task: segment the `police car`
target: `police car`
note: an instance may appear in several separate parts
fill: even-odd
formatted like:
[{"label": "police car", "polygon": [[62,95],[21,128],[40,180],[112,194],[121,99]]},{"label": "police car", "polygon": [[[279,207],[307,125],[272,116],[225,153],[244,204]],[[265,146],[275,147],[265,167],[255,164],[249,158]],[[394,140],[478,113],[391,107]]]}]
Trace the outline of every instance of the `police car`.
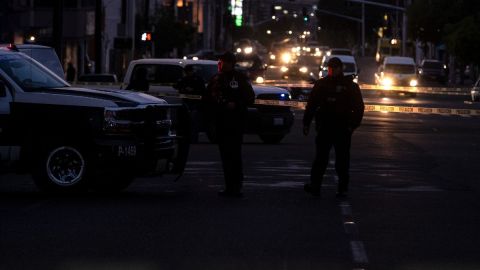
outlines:
[{"label": "police car", "polygon": [[[205,60],[175,59],[139,59],[131,62],[127,70],[122,87],[127,88],[136,77],[137,71],[141,69],[147,73],[147,79],[149,86],[147,93],[156,96],[162,97],[171,102],[179,102],[178,90],[173,87],[183,77],[183,68],[190,65],[203,80],[207,83],[218,71],[217,61]],[[246,134],[257,134],[266,143],[279,143],[289,133],[294,121],[294,115],[292,110],[288,107],[284,107],[268,105],[253,105],[248,110]],[[256,99],[273,100],[291,100],[290,94],[287,90],[280,88],[268,86],[253,85],[253,89],[255,93]],[[215,136],[214,131],[207,127],[204,128],[210,140],[214,141]]]},{"label": "police car", "polygon": [[41,190],[59,192],[65,192],[92,189],[108,191],[116,191],[127,187],[138,174],[154,172],[182,172],[188,148],[181,139],[183,127],[179,118],[182,112],[176,106],[167,104],[164,100],[146,94],[117,90],[101,90],[74,88],[47,68],[23,53],[7,50],[0,50],[0,172],[9,172],[13,171],[31,173],[36,184]]}]

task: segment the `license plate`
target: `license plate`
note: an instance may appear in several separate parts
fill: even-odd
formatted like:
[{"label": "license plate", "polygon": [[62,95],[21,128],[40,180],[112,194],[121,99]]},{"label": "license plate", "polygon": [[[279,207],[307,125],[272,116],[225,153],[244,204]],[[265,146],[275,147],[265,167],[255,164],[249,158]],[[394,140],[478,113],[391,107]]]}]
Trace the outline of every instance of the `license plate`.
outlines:
[{"label": "license plate", "polygon": [[282,118],[274,118],[273,121],[274,119],[274,124],[275,126],[279,126],[284,125],[284,119]]},{"label": "license plate", "polygon": [[120,157],[135,157],[137,153],[137,147],[134,145],[129,145],[127,146],[118,146],[117,151],[117,155]]}]

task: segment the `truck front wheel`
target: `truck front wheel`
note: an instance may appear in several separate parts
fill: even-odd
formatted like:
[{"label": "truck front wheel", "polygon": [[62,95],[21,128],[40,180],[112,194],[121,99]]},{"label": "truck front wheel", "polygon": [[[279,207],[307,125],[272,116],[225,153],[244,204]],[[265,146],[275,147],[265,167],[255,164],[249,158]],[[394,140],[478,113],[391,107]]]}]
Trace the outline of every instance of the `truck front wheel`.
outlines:
[{"label": "truck front wheel", "polygon": [[70,145],[55,145],[57,146],[46,147],[45,150],[39,152],[37,157],[34,161],[33,176],[34,182],[40,190],[50,192],[66,192],[86,190],[88,183],[88,179],[87,175],[89,163],[86,153],[81,147]]}]

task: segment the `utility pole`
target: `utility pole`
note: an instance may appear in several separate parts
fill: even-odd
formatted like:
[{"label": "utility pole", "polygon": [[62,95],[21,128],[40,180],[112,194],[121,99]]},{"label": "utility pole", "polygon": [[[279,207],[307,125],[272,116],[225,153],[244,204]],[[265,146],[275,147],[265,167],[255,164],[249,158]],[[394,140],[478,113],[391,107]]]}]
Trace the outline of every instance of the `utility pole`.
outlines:
[{"label": "utility pole", "polygon": [[[364,20],[364,6],[365,4],[382,7],[399,11],[401,11],[403,15],[402,36],[402,55],[405,56],[406,54],[406,50],[407,28],[407,21],[406,8],[393,5],[380,3],[371,1],[363,0],[346,0],[348,1],[362,4],[362,17]],[[364,22],[362,28],[362,34],[365,30],[365,27]]]},{"label": "utility pole", "polygon": [[95,3],[95,54],[96,58],[95,65],[95,73],[98,74],[102,73],[102,60],[103,52],[102,47],[103,40],[102,36],[103,16],[103,4],[102,0],[96,0]]},{"label": "utility pole", "polygon": [[63,54],[62,56],[63,48],[63,0],[57,0],[54,2],[53,15],[53,37],[54,47],[56,52],[59,57],[63,60]]}]

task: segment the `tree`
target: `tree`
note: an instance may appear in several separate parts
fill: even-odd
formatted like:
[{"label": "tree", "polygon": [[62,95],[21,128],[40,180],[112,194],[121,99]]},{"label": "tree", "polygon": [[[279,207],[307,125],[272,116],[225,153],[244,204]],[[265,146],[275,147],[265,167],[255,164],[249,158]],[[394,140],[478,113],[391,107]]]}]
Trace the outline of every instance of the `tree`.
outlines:
[{"label": "tree", "polygon": [[472,63],[480,66],[480,52],[478,49],[480,42],[480,18],[473,16],[469,16],[457,23],[447,25],[445,29],[446,29],[446,34],[445,39],[448,50],[454,55],[455,55],[460,62],[464,64],[468,64]]},{"label": "tree", "polygon": [[442,41],[445,34],[444,29],[448,22],[457,21],[462,17],[463,1],[441,0],[417,0],[407,9],[408,23],[408,32],[413,39],[417,39],[424,43],[430,42],[433,43],[438,43]]},{"label": "tree", "polygon": [[165,55],[171,52],[175,49],[177,49],[179,54],[181,54],[186,46],[194,39],[195,28],[190,25],[176,20],[172,9],[167,7],[161,7],[156,13],[152,20],[155,27],[152,38],[155,45],[156,55]]}]

